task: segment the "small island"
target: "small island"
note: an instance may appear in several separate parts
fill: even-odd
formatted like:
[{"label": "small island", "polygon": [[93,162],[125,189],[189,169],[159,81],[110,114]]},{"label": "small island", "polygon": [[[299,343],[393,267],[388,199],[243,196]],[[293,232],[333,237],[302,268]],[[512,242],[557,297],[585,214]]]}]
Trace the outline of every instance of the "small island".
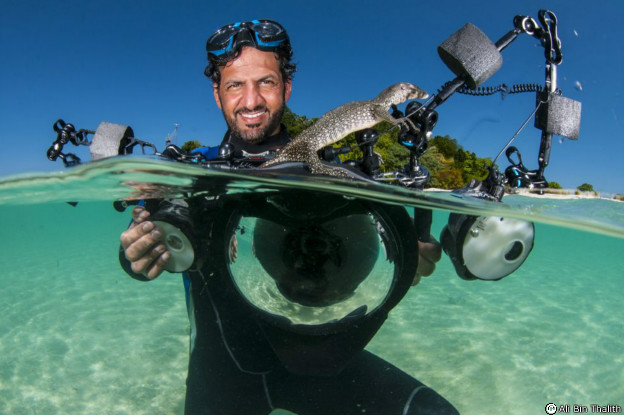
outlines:
[{"label": "small island", "polygon": [[575,189],[563,189],[557,182],[549,182],[549,187],[541,189],[533,188],[534,189],[524,188],[506,188],[506,193],[532,197],[552,198],[561,199],[587,199],[596,198],[619,201],[624,201],[624,194],[606,195],[601,195],[597,190],[596,192],[591,184],[585,183],[579,186]]}]

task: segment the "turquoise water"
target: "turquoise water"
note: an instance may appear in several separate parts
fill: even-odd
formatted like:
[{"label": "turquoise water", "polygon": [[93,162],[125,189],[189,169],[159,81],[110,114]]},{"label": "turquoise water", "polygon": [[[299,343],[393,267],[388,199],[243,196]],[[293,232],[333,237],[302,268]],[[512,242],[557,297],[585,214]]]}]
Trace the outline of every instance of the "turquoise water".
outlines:
[{"label": "turquoise water", "polygon": [[[11,178],[0,182],[0,226],[2,230],[0,264],[0,413],[23,414],[71,414],[100,413],[119,414],[182,413],[184,400],[189,328],[180,276],[166,274],[151,284],[134,281],[121,271],[117,262],[118,236],[128,223],[128,214],[112,210],[112,198],[128,194],[128,189],[100,173],[58,176]],[[457,277],[448,258],[442,257],[435,274],[413,287],[367,348],[437,390],[465,414],[544,414],[545,404],[624,405],[624,312],[621,301],[624,294],[624,204],[605,200],[551,200],[515,196],[504,198],[515,216],[545,214],[536,225],[536,246],[524,265],[514,274],[499,282],[465,281]],[[448,211],[435,210],[433,235],[438,235],[447,220]],[[193,181],[180,173],[166,180],[180,189]],[[554,219],[556,211],[567,217],[565,224],[580,223],[573,229]],[[237,191],[253,191],[255,186],[239,182]],[[89,200],[73,208],[62,200]],[[145,179],[137,169],[130,174],[136,179]],[[17,203],[28,196],[30,204]]]}]

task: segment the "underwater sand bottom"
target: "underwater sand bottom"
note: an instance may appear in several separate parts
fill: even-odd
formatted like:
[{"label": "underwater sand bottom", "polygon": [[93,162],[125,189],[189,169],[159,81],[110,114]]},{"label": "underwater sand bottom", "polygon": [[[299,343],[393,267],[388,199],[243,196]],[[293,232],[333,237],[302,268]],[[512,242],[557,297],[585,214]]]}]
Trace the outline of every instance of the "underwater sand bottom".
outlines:
[{"label": "underwater sand bottom", "polygon": [[[549,228],[541,231],[535,252],[516,274],[500,282],[460,281],[446,257],[440,262],[437,273],[412,289],[368,347],[439,392],[465,414],[493,413],[542,414],[546,403],[621,404],[624,399],[624,336],[621,275],[621,240]],[[116,242],[109,240],[93,247],[90,255],[57,254],[53,249],[38,251],[37,256],[12,257],[19,266],[4,265],[0,275],[0,316],[0,413],[25,414],[45,413],[172,414],[183,412],[188,345],[188,325],[180,276],[164,275],[155,283],[134,282],[119,270],[116,260]]]}]

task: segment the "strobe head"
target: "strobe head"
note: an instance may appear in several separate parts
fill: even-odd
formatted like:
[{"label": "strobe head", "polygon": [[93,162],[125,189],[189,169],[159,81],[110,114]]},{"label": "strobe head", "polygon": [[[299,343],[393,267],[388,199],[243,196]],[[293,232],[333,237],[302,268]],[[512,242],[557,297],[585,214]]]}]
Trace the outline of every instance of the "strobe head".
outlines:
[{"label": "strobe head", "polygon": [[440,239],[445,252],[450,258],[458,275],[462,278],[468,280],[499,280],[509,275],[519,268],[524,262],[533,248],[535,232],[533,223],[512,218],[476,216],[453,213],[449,216],[448,225],[443,229]]},{"label": "strobe head", "polygon": [[164,235],[163,240],[171,256],[165,267],[165,270],[175,273],[183,272],[189,269],[193,264],[195,260],[195,238],[188,208],[185,204],[180,204],[172,203],[162,207],[152,215],[151,220],[154,224],[162,229]]}]

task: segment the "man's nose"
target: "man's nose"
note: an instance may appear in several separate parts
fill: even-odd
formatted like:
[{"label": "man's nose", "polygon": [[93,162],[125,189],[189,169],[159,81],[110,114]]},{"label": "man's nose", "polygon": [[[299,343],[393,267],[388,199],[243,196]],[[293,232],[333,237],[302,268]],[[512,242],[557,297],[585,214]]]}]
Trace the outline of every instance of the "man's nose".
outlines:
[{"label": "man's nose", "polygon": [[244,94],[242,98],[242,103],[245,107],[249,109],[253,109],[257,107],[265,104],[265,100],[260,93],[258,86],[250,82],[244,89]]}]

